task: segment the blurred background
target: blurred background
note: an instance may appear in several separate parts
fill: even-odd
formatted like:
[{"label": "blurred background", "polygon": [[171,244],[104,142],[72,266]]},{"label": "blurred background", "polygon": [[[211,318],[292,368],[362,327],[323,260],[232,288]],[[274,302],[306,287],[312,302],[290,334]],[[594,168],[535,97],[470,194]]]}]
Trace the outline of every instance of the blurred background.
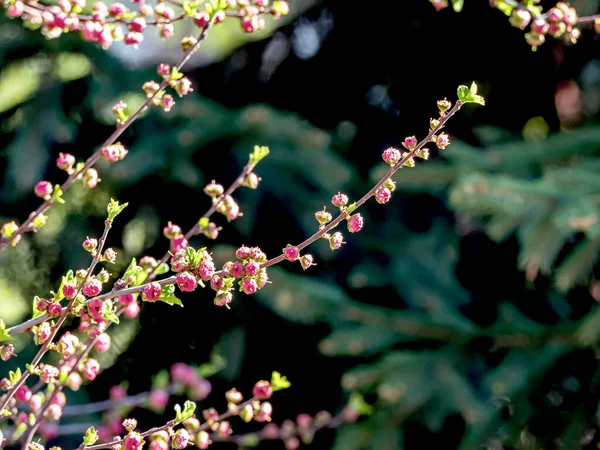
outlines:
[{"label": "blurred background", "polygon": [[[169,246],[161,231],[169,220],[188,230],[211,204],[201,188],[213,179],[227,187],[240,172],[255,144],[270,146],[271,154],[256,169],[262,180],[257,190],[241,189],[235,193],[244,215],[231,223],[216,216],[222,230],[216,243],[198,236],[190,244],[209,247],[219,267],[241,244],[258,245],[272,258],[288,243],[299,243],[318,228],[314,216],[339,190],[358,200],[386,170],[379,154],[413,133],[422,139],[440,98],[455,99],[457,85],[477,81],[487,105],[465,107],[446,127],[453,143],[413,169],[402,169],[394,178],[398,186],[389,205],[368,204],[360,210],[366,221],[362,232],[346,236],[347,245],[333,253],[324,240],[310,248],[317,264],[304,273],[298,264],[285,263],[268,270],[273,283],[253,296],[236,295],[230,310],[213,306],[210,289],[181,295],[185,308],[143,304],[140,316],[111,329],[113,347],[98,357],[104,370],[92,385],[69,395],[71,403],[105,400],[111,386],[128,379],[130,394],[149,390],[153,375],[179,361],[197,365],[217,360],[226,362],[211,379],[212,393],[199,407],[225,408],[223,393],[231,387],[247,392],[275,369],[288,377],[293,386],[273,397],[275,423],[324,410],[337,414],[355,391],[364,395],[374,412],[356,423],[318,433],[309,448],[336,449],[589,449],[600,443],[599,285],[597,259],[600,249],[600,47],[592,29],[583,27],[580,42],[572,47],[551,38],[534,53],[504,15],[483,1],[466,1],[462,12],[436,11],[428,1],[357,3],[345,1],[291,0],[291,14],[254,35],[244,35],[233,19],[214,29],[185,71],[196,89],[169,113],[151,110],[120,138],[131,152],[123,162],[97,165],[102,182],[92,192],[75,185],[65,196],[67,203],[51,209],[46,227],[0,255],[0,316],[9,326],[30,318],[32,297],[56,288],[66,270],[87,267],[89,257],[80,246],[84,238],[101,234],[106,205],[111,197],[130,204],[117,220],[107,243],[120,255],[111,273],[121,273],[132,257],[162,256]],[[72,35],[49,41],[3,16],[0,21],[0,220],[24,220],[40,203],[31,190],[41,178],[60,184],[65,177],[53,164],[60,151],[86,159],[113,130],[112,105],[122,98],[133,108],[143,102],[141,84],[155,77],[157,62],[175,62],[181,57],[177,37],[163,44],[149,30],[138,51],[118,44],[107,52]],[[1,365],[1,376],[32,359],[30,341],[19,337],[15,344],[18,357]],[[143,430],[170,419],[174,398],[164,415],[139,409],[133,413]],[[581,17],[598,12],[597,0],[573,1]],[[75,449],[82,437],[61,435],[52,443]],[[191,23],[179,27],[179,37],[196,32]],[[264,442],[258,448],[283,449],[282,442]],[[260,428],[234,421],[235,432]],[[94,423],[100,416],[81,416],[75,422]]]}]

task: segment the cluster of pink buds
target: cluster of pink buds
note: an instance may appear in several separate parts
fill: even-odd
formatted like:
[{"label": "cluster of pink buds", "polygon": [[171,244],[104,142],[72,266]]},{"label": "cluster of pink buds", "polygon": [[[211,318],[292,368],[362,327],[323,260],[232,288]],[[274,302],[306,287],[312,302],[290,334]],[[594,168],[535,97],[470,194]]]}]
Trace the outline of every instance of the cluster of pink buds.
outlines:
[{"label": "cluster of pink buds", "polygon": [[[212,182],[205,186],[204,191],[211,199],[213,205],[216,205],[216,211],[223,215],[230,221],[242,216],[238,203],[229,195],[224,195],[224,189],[222,185],[218,184],[213,180]],[[251,182],[254,183],[254,187],[258,187],[259,178],[254,175]],[[247,176],[245,180],[249,180]]]},{"label": "cluster of pink buds", "polygon": [[[288,244],[282,251],[284,256],[286,260],[291,261],[299,261],[303,270],[307,270],[310,266],[316,265],[313,261],[313,256],[309,254],[300,255],[300,251],[298,247]],[[319,212],[325,212],[324,210]],[[318,212],[316,215],[320,214]]]},{"label": "cluster of pink buds", "polygon": [[575,44],[580,36],[580,30],[575,27],[578,17],[576,10],[567,3],[562,1],[557,3],[555,7],[549,9],[545,15],[535,17],[532,21],[532,14],[526,8],[515,8],[512,13],[510,19],[511,24],[517,28],[524,29],[531,23],[530,30],[525,36],[527,43],[535,49],[544,43],[547,34],[555,38],[561,38],[570,43]]},{"label": "cluster of pink buds", "polygon": [[[182,249],[173,254],[170,261],[172,270],[177,273],[176,282],[179,289],[185,292],[190,292],[195,290],[198,284],[202,284],[202,281],[210,281],[215,272],[215,267],[211,255],[203,248],[196,250],[186,245],[185,249]],[[174,225],[170,224],[171,228]]]}]

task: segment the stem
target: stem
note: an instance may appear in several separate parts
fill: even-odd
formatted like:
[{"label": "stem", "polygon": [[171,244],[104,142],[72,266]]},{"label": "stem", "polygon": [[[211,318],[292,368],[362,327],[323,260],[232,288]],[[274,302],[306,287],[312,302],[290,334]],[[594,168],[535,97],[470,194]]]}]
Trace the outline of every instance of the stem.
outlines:
[{"label": "stem", "polygon": [[[399,161],[394,166],[390,166],[388,173],[359,200],[356,202],[354,212],[376,193],[377,190],[383,186],[388,179],[392,176],[425,145],[430,142],[433,136],[442,129],[446,122],[461,108],[462,104],[460,101],[457,101],[450,111],[440,118],[438,126],[430,130],[428,134],[423,140],[419,142],[415,148],[408,152],[406,156]],[[334,219],[334,220],[297,246],[300,251],[321,238],[327,233],[334,228],[347,217],[348,213],[344,211]],[[286,257],[282,254],[265,262],[261,267],[266,268],[284,261]]]},{"label": "stem", "polygon": [[[226,197],[232,195],[235,190],[241,186],[247,176],[251,173],[255,166],[255,165],[246,164],[241,173],[238,177],[221,196],[218,202],[214,203],[201,218],[210,218]],[[185,235],[185,239],[187,240],[199,233],[199,220]],[[167,251],[160,260],[156,267],[168,260],[171,255],[171,251]],[[150,273],[147,279],[152,282],[156,275],[155,271],[155,267]]]},{"label": "stem", "polygon": [[[48,350],[50,345],[67,318],[75,302],[93,271],[99,259],[103,249],[105,241],[109,231],[112,226],[112,221],[106,219],[104,231],[98,243],[98,247],[94,255],[85,277],[76,293],[66,308],[64,308],[50,336],[42,346],[32,361],[31,365],[34,369],[38,365],[42,358]],[[23,385],[31,373],[29,370],[26,370],[12,388],[8,391],[0,405],[0,411],[4,410],[14,395],[17,389]],[[4,416],[0,421],[5,419]]]},{"label": "stem", "polygon": [[[92,167],[102,156],[102,149],[113,144],[132,123],[145,111],[157,94],[167,88],[169,84],[168,78],[160,84],[159,89],[150,96],[146,100],[135,113],[134,113],[122,124],[118,125],[114,131],[101,145],[96,152],[89,157],[80,171],[72,173],[60,187],[63,193],[79,178],[79,176]],[[31,231],[31,225],[33,221],[37,216],[46,212],[52,206],[53,202],[50,198],[40,205],[18,229],[8,238],[0,238],[0,251],[12,241],[22,235],[26,232]],[[178,71],[186,64],[199,47],[201,42],[206,38],[207,32],[213,22],[211,21],[203,27],[197,41],[186,53],[181,61],[176,67]]]},{"label": "stem", "polygon": [[578,18],[577,23],[586,23],[595,22],[595,20],[600,19],[600,14],[598,15],[586,16]]}]

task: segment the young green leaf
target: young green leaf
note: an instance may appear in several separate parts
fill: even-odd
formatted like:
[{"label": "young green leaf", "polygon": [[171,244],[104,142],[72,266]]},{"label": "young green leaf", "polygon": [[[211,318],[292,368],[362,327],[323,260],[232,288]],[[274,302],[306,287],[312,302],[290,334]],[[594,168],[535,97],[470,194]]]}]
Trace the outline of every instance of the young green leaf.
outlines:
[{"label": "young green leaf", "polygon": [[94,426],[92,426],[87,429],[83,441],[85,445],[92,445],[98,440],[98,436]]},{"label": "young green leaf", "polygon": [[11,340],[14,339],[10,335],[6,328],[4,321],[0,318],[0,342]]},{"label": "young green leaf", "polygon": [[63,194],[63,192],[60,186],[61,185],[56,184],[54,187],[53,194],[52,192],[51,198],[52,202],[63,204],[65,203],[64,199],[62,198]]},{"label": "young green leaf", "polygon": [[281,376],[280,372],[273,371],[270,383],[272,388],[273,388],[273,392],[289,388],[292,384],[287,380],[286,376]]},{"label": "young green leaf", "polygon": [[165,388],[169,383],[170,378],[169,374],[166,370],[162,370],[155,374],[152,378],[152,388],[155,390],[160,390]]},{"label": "young green leaf", "polygon": [[452,5],[455,12],[459,12],[462,10],[464,2],[464,0],[452,0]]},{"label": "young green leaf", "polygon": [[176,67],[173,67],[172,70],[171,75],[171,79],[172,81],[176,81],[184,77],[183,73],[180,73]]},{"label": "young green leaf", "polygon": [[122,212],[128,205],[128,203],[121,204],[117,201],[111,198],[111,200],[107,207],[108,217],[110,221],[114,220],[116,216]]},{"label": "young green leaf", "polygon": [[181,423],[182,422],[193,416],[196,408],[196,404],[188,400],[184,404],[183,411],[178,403],[174,408],[176,413],[175,424]]},{"label": "young green leaf", "polygon": [[200,230],[204,229],[205,228],[209,225],[210,222],[208,217],[202,217],[198,222]]},{"label": "young green leaf", "polygon": [[13,384],[17,383],[20,378],[21,378],[22,374],[20,368],[18,368],[14,371],[9,371],[9,381]]},{"label": "young green leaf", "polygon": [[167,273],[169,270],[170,269],[168,264],[164,263],[162,263],[156,268],[156,272],[155,270],[156,275],[161,275]]},{"label": "young green leaf", "polygon": [[483,97],[477,94],[477,86],[474,81],[469,89],[467,86],[462,85],[458,87],[457,92],[458,99],[463,103],[474,103],[482,105],[485,105],[485,101]]},{"label": "young green leaf", "polygon": [[373,407],[364,401],[364,397],[360,393],[356,393],[351,394],[348,405],[351,409],[360,415],[371,415],[373,412]]},{"label": "young green leaf", "polygon": [[250,154],[249,159],[248,165],[252,167],[256,165],[270,153],[269,147],[265,146],[261,146],[255,145],[253,151],[254,152]]}]

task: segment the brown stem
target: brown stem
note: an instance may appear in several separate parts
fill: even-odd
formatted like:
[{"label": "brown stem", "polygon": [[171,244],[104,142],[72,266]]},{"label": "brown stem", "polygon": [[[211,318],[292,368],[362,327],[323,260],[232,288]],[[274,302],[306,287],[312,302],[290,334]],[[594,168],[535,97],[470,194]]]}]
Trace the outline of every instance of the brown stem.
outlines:
[{"label": "brown stem", "polygon": [[577,21],[577,23],[587,23],[594,22],[598,19],[600,19],[600,15],[594,15],[590,16],[587,16],[579,17]]}]

